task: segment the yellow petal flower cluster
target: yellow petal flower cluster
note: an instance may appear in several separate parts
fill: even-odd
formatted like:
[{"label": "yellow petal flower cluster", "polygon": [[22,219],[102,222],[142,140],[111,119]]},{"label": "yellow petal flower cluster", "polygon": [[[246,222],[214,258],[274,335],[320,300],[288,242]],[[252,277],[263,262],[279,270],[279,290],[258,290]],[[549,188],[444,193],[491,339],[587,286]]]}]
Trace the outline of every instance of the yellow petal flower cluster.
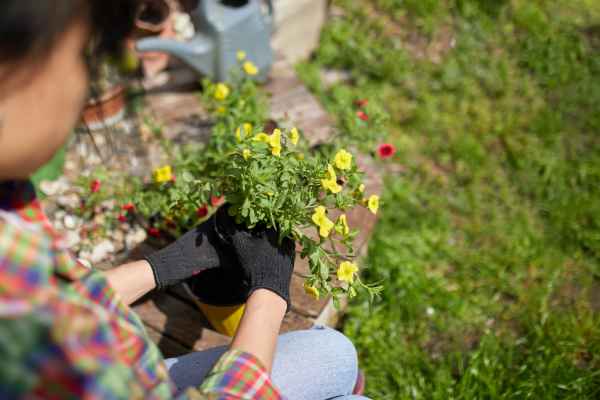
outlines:
[{"label": "yellow petal flower cluster", "polygon": [[223,101],[224,100],[228,97],[230,93],[230,89],[229,88],[226,84],[222,83],[217,83],[215,87],[214,98],[219,101]]},{"label": "yellow petal flower cluster", "polygon": [[321,182],[322,186],[330,191],[335,194],[341,192],[342,188],[337,182],[337,176],[333,168],[329,163],[328,167],[328,171],[327,172],[328,176],[326,179],[322,179]]},{"label": "yellow petal flower cluster", "polygon": [[[239,127],[237,128],[235,133],[236,139],[239,143],[240,142],[246,137],[251,134],[253,128],[252,124],[248,123],[244,123],[241,128]],[[243,138],[242,135],[242,128],[243,130]]]},{"label": "yellow petal flower cluster", "polygon": [[370,211],[374,214],[378,214],[377,213],[379,206],[379,196],[375,195],[371,195],[368,199],[367,202],[367,206]]},{"label": "yellow petal flower cluster", "polygon": [[238,61],[243,61],[246,57],[246,52],[242,51],[243,50],[238,50],[236,54]]},{"label": "yellow petal flower cluster", "polygon": [[279,156],[280,156],[282,148],[281,143],[281,132],[279,129],[275,129],[270,137],[270,141],[269,143],[271,147],[272,151],[272,155]]},{"label": "yellow petal flower cluster", "polygon": [[297,128],[293,127],[290,131],[290,140],[293,145],[297,145],[297,144],[299,140],[300,136],[299,132]]},{"label": "yellow petal flower cluster", "polygon": [[304,288],[305,292],[313,297],[317,300],[319,299],[320,295],[318,290],[316,287],[312,286],[306,282],[304,284]]},{"label": "yellow petal flower cluster", "polygon": [[354,282],[354,276],[358,270],[357,264],[347,261],[343,261],[339,266],[337,272],[337,276],[340,281],[344,281],[350,283]]},{"label": "yellow petal flower cluster", "polygon": [[312,220],[319,228],[319,233],[322,237],[326,238],[330,235],[331,230],[334,226],[334,223],[327,217],[326,212],[326,208],[323,206],[319,206],[315,208],[315,212],[312,216]]},{"label": "yellow petal flower cluster", "polygon": [[250,61],[245,61],[242,66],[246,74],[252,76],[257,75],[259,71],[256,65]]},{"label": "yellow petal flower cluster", "polygon": [[171,166],[167,165],[159,168],[156,168],[153,172],[153,177],[155,182],[158,183],[162,183],[167,182],[172,180],[172,171]]},{"label": "yellow petal flower cluster", "polygon": [[245,160],[248,160],[249,159],[251,155],[251,151],[249,149],[245,149],[242,151],[242,155]]},{"label": "yellow petal flower cluster", "polygon": [[336,223],[335,229],[337,233],[341,235],[346,236],[349,234],[350,230],[347,222],[347,218],[345,214],[341,214]]},{"label": "yellow petal flower cluster", "polygon": [[341,170],[348,170],[351,168],[352,162],[352,158],[353,158],[352,154],[343,149],[338,151],[334,157],[334,163],[337,168]]},{"label": "yellow petal flower cluster", "polygon": [[260,133],[256,135],[255,134],[254,140],[262,142],[269,144],[270,140],[269,135],[263,132]]},{"label": "yellow petal flower cluster", "polygon": [[254,139],[255,140],[266,143],[271,147],[272,155],[280,156],[282,148],[281,143],[281,132],[279,129],[275,129],[271,135],[267,135],[266,133],[260,133],[255,136]]}]

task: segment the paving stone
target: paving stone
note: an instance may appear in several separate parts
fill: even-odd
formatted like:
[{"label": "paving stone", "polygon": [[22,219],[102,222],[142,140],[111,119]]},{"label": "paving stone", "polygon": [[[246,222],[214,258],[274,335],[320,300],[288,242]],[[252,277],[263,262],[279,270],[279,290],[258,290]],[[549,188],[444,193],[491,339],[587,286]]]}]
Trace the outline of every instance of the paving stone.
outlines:
[{"label": "paving stone", "polygon": [[314,320],[301,315],[293,311],[289,311],[286,315],[283,321],[281,328],[281,333],[289,332],[292,331],[308,329],[312,327],[314,323]]},{"label": "paving stone", "polygon": [[209,324],[199,310],[164,292],[156,292],[143,301],[133,306],[134,311],[138,314],[144,323],[149,326],[169,337],[174,338],[186,347],[192,350],[201,350],[216,346],[229,344],[230,339],[208,328]]},{"label": "paving stone", "polygon": [[270,79],[265,86],[265,90],[271,94],[271,114],[273,119],[285,119],[303,131],[309,143],[314,144],[325,140],[331,135],[333,122],[323,108],[298,78],[289,62],[279,56],[273,66]]},{"label": "paving stone", "polygon": [[274,0],[274,6],[276,11],[275,16],[275,32],[273,36],[272,43],[274,49],[281,52],[292,62],[308,57],[318,44],[320,33],[327,16],[328,0]]},{"label": "paving stone", "polygon": [[303,285],[304,285],[304,279],[297,275],[293,275],[290,287],[290,292],[292,303],[292,310],[301,315],[313,318],[317,318],[327,302],[327,298],[322,298],[318,300],[315,299],[311,296],[305,293]]},{"label": "paving stone", "polygon": [[178,342],[172,338],[150,326],[146,325],[146,332],[151,340],[155,343],[157,343],[160,350],[164,358],[181,356],[190,352],[190,349]]}]

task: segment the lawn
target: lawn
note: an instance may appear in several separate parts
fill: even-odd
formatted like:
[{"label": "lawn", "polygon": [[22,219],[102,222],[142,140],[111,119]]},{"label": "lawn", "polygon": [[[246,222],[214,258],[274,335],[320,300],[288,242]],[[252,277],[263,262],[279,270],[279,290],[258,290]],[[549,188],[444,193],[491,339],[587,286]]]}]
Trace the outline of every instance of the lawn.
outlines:
[{"label": "lawn", "polygon": [[[370,244],[366,274],[371,281],[383,280],[385,291],[371,308],[365,299],[351,303],[343,328],[358,347],[362,367],[367,373],[367,394],[375,399],[600,399],[600,109],[600,0],[334,0],[335,13],[322,32],[319,48],[311,59],[297,66],[300,75],[333,115],[343,115],[357,98],[365,98],[388,115],[389,141],[399,149],[394,159],[381,165],[387,172],[380,220]],[[324,71],[345,70],[348,78],[334,83],[323,80]],[[338,128],[344,132],[345,121],[340,118]]]}]

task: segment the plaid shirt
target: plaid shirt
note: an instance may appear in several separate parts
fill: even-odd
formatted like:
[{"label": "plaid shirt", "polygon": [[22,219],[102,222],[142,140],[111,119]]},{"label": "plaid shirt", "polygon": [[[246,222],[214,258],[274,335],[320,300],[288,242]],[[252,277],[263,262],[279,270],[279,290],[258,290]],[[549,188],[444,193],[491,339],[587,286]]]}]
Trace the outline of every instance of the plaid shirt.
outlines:
[{"label": "plaid shirt", "polygon": [[[149,339],[138,316],[120,300],[101,273],[78,263],[65,248],[62,237],[53,230],[43,212],[29,183],[0,183],[0,355],[0,398],[113,399],[166,399],[174,397],[174,387],[159,351]],[[190,388],[178,398],[201,399],[281,399],[280,395],[270,382],[267,372],[258,360],[250,354],[232,350],[222,356],[200,388]]]}]

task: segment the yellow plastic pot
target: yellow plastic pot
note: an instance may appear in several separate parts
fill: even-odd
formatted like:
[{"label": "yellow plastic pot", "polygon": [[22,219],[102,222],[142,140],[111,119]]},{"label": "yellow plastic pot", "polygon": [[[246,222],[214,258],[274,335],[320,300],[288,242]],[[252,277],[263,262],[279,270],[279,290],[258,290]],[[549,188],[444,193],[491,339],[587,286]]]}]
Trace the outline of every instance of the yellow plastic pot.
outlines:
[{"label": "yellow plastic pot", "polygon": [[244,312],[245,304],[242,304],[230,306],[220,306],[208,304],[201,301],[192,291],[188,284],[185,282],[183,286],[195,303],[205,316],[213,328],[218,332],[229,337],[234,337]]},{"label": "yellow plastic pot", "polygon": [[216,331],[227,336],[232,337],[236,332],[244,312],[245,304],[233,306],[216,306],[203,303],[196,299],[196,303]]}]

